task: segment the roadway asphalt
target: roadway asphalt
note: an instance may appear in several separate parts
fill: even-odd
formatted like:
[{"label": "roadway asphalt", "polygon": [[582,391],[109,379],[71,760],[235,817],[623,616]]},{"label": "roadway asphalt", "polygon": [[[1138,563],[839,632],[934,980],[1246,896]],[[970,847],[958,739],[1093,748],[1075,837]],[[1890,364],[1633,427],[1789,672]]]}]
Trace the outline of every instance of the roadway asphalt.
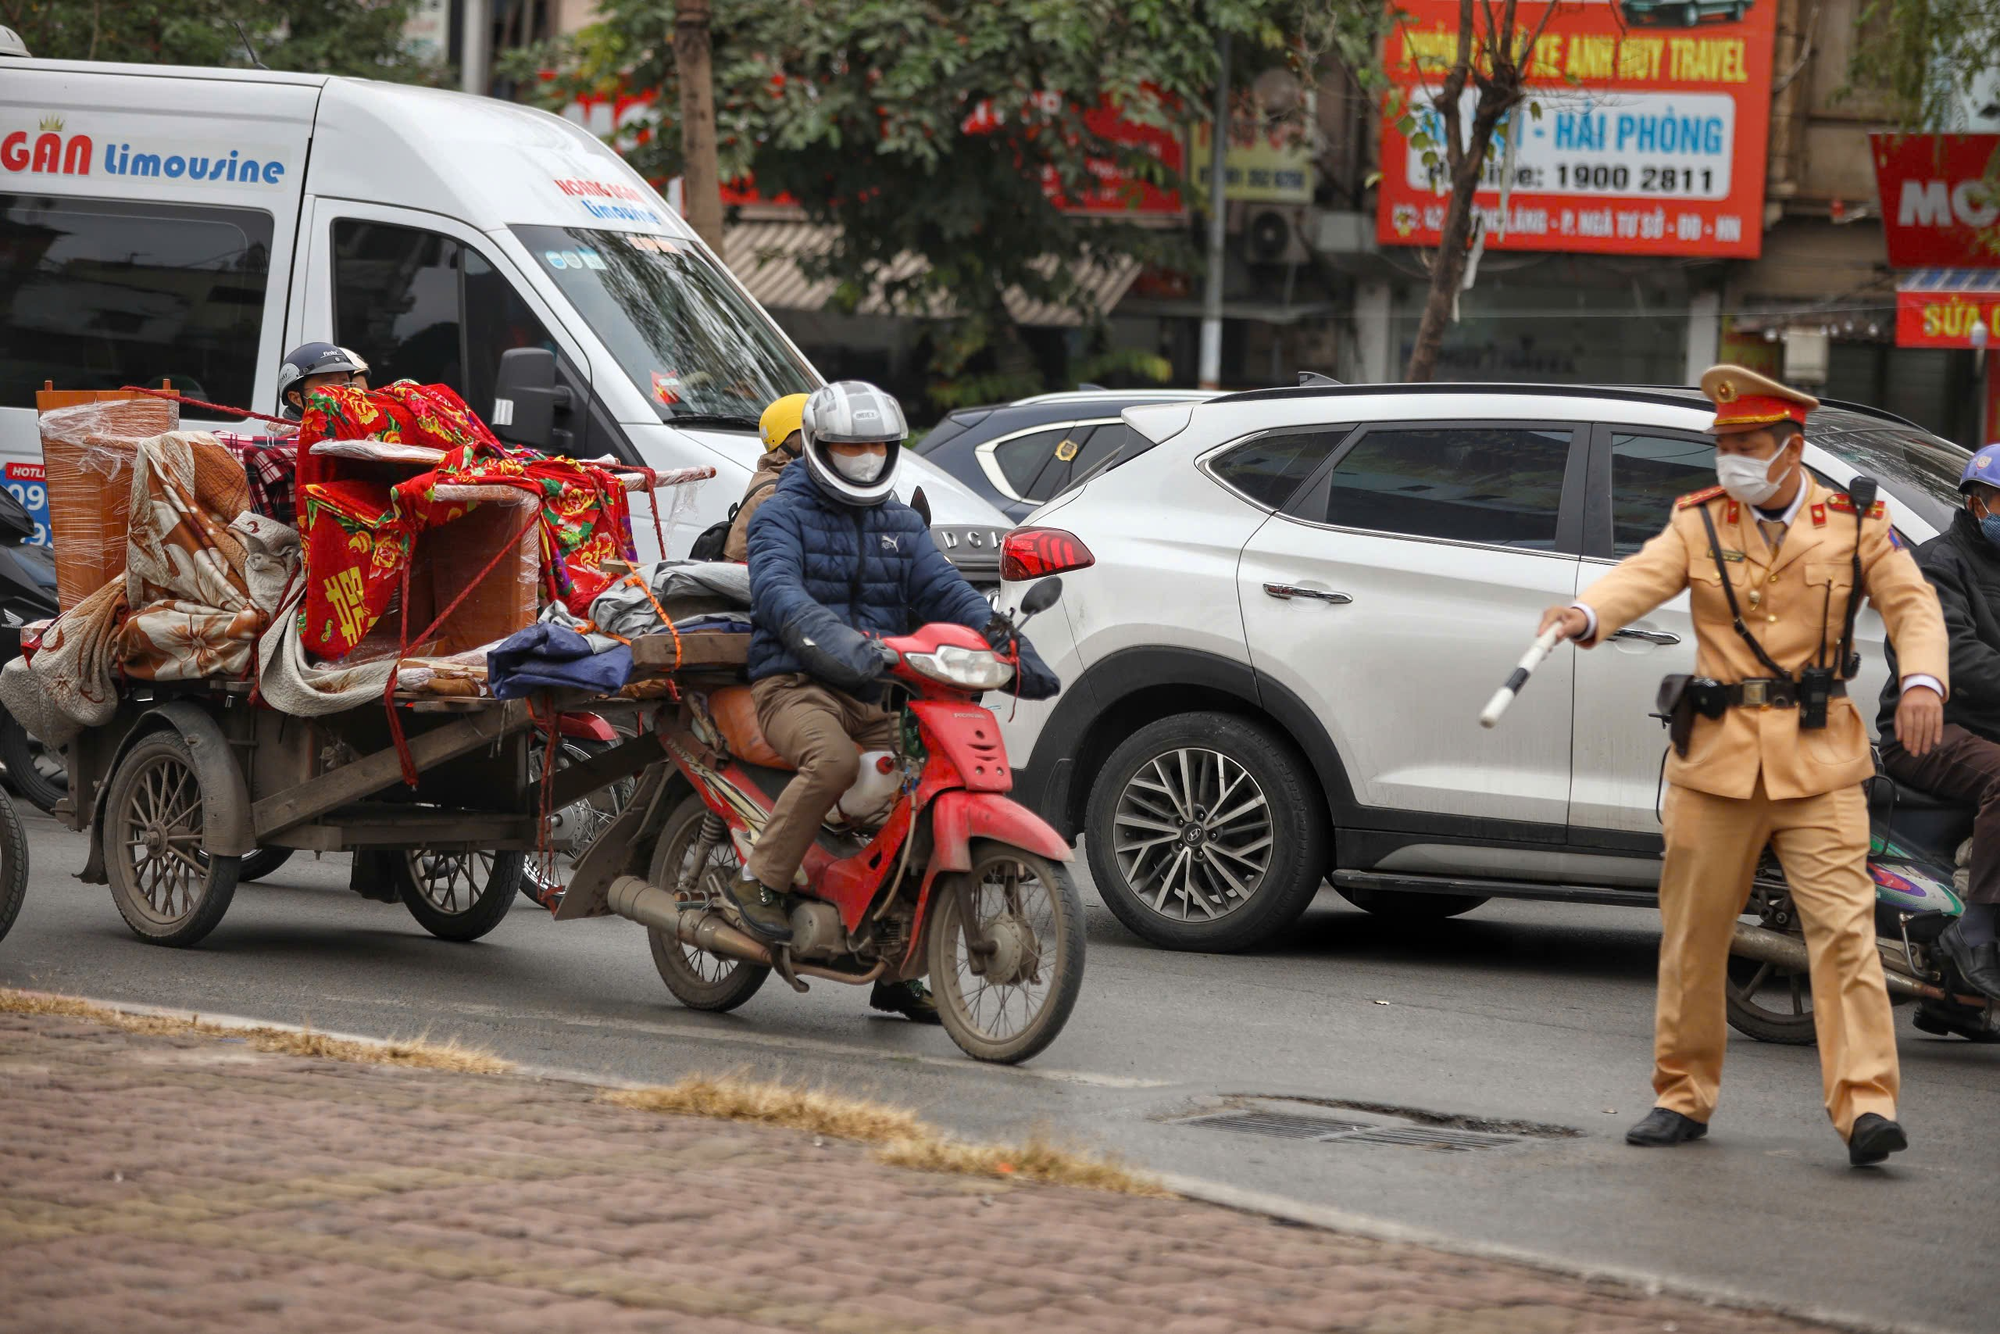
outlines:
[{"label": "roadway asphalt", "polygon": [[[2000,1287],[1990,1241],[2000,1235],[2000,1048],[1924,1037],[1901,1018],[1905,1119],[1915,1146],[1885,1171],[1853,1172],[1822,1114],[1815,1053],[1732,1036],[1723,1104],[1708,1142],[1663,1152],[1627,1149],[1621,1131],[1646,1110],[1655,919],[1631,909],[1493,903],[1456,921],[1414,928],[1367,917],[1326,893],[1285,948],[1250,957],[1167,954],[1143,945],[1100,908],[1079,862],[1091,932],[1085,991],[1064,1035],[1033,1064],[1015,1071],[975,1065],[940,1030],[868,1013],[864,992],[821,981],[801,997],[774,980],[733,1016],[684,1011],[656,978],[641,929],[616,919],[556,925],[522,901],[496,932],[469,946],[431,940],[399,906],[369,903],[345,891],[345,859],[302,860],[239,892],[227,918],[199,949],[170,951],[135,941],[103,888],[77,883],[84,841],[24,808],[34,866],[25,909],[0,951],[0,984],[385,1035],[455,1037],[525,1062],[645,1081],[723,1070],[818,1083],[915,1106],[936,1123],[981,1138],[1047,1130],[1158,1170],[1456,1238],[1877,1325],[1978,1332],[2000,1328]],[[1507,1143],[1464,1152],[1358,1140],[1314,1142],[1233,1132],[1188,1120],[1238,1108],[1410,1126],[1397,1110],[1514,1136]]]}]

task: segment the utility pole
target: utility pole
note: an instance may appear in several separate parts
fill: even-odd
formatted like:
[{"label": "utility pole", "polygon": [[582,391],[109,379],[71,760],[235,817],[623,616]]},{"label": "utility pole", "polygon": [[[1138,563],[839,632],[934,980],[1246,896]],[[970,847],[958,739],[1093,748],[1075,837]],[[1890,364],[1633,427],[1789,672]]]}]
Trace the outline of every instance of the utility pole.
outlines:
[{"label": "utility pole", "polygon": [[1230,36],[1226,30],[1218,38],[1218,71],[1211,141],[1211,161],[1204,311],[1200,334],[1198,384],[1203,389],[1220,389],[1226,226],[1226,156],[1230,125],[1229,91],[1230,75]]},{"label": "utility pole", "polygon": [[461,85],[464,92],[485,97],[490,91],[491,0],[463,0],[461,43]]},{"label": "utility pole", "polygon": [[683,158],[682,194],[686,220],[696,234],[720,258],[724,250],[710,36],[711,0],[676,0],[674,48],[679,86]]}]

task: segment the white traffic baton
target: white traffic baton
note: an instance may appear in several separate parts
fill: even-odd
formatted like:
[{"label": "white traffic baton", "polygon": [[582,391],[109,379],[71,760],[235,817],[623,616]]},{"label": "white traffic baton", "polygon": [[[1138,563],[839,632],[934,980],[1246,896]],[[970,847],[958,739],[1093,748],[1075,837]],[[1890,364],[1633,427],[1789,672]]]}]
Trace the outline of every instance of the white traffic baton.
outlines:
[{"label": "white traffic baton", "polygon": [[1539,635],[1522,657],[1503,685],[1495,692],[1480,716],[1480,726],[1490,729],[1495,726],[1534,671],[1564,637],[1562,626],[1558,623]]}]

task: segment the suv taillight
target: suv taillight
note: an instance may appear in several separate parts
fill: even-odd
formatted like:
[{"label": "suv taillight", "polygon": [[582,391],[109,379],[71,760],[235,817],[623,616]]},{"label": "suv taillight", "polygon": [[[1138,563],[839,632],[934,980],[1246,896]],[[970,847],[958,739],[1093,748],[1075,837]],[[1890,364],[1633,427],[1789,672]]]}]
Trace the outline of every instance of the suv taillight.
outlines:
[{"label": "suv taillight", "polygon": [[1000,569],[1002,579],[1011,582],[1029,580],[1087,567],[1094,564],[1094,557],[1082,541],[1069,532],[1047,528],[1020,528],[1009,533],[1002,542]]}]

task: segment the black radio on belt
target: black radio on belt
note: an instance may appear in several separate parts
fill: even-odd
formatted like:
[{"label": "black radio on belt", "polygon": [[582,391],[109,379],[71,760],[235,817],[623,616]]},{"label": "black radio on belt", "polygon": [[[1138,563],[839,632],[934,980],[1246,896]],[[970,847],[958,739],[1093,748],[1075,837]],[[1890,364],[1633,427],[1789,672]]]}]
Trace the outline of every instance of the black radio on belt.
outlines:
[{"label": "black radio on belt", "polygon": [[1798,682],[1798,726],[1802,729],[1819,729],[1826,727],[1828,703],[1832,695],[1836,676],[1830,667],[1814,666],[1801,669]]}]

